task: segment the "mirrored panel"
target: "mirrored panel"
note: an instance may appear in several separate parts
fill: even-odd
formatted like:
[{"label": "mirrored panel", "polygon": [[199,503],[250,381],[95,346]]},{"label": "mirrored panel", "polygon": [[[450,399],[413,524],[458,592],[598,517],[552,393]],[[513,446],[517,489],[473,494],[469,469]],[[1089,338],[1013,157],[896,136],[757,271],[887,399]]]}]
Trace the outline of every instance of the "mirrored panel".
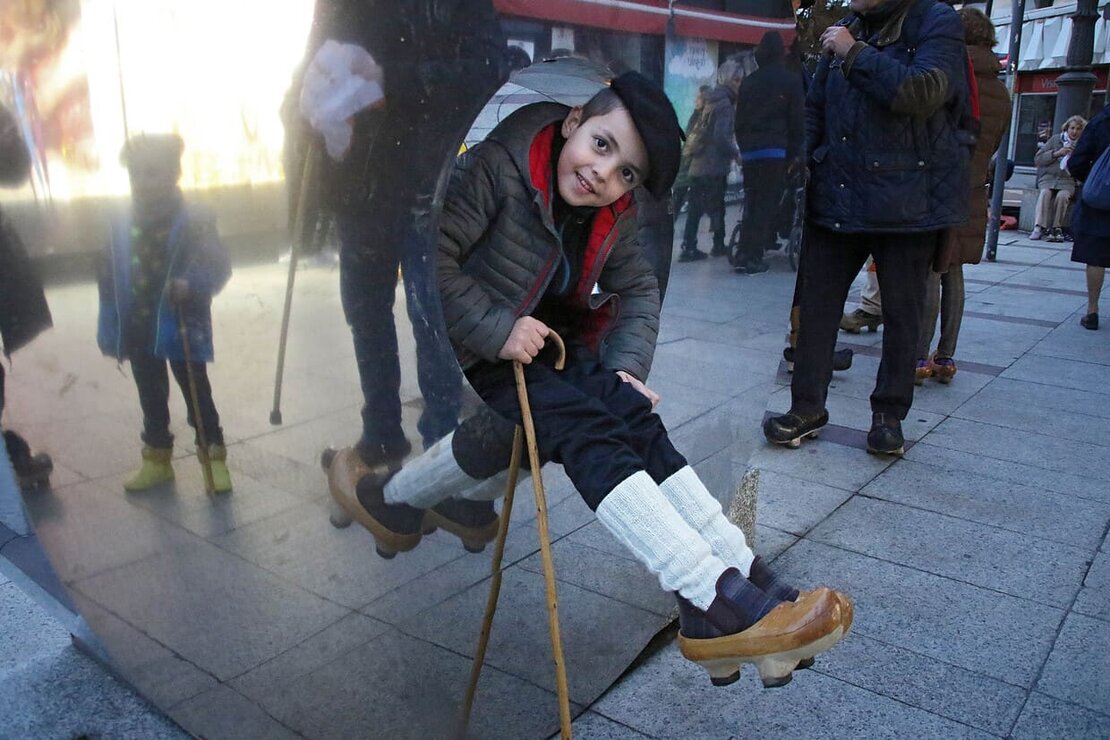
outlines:
[{"label": "mirrored panel", "polygon": [[[208,737],[441,737],[456,732],[486,607],[516,424],[484,403],[498,349],[483,352],[482,330],[504,343],[509,328],[487,317],[467,328],[491,290],[501,291],[486,312],[512,314],[511,270],[468,262],[466,252],[482,240],[577,242],[606,255],[621,246],[650,291],[607,302],[617,260],[545,265],[517,261],[543,291],[542,316],[566,335],[573,364],[626,351],[611,332],[587,336],[586,308],[618,323],[640,304],[651,308],[632,375],[660,397],[657,411],[679,452],[726,508],[734,501],[771,392],[784,382],[781,361],[799,243],[800,184],[783,175],[769,197],[746,207],[735,137],[736,87],[759,64],[757,46],[770,34],[780,55],[795,37],[791,8],[753,0],[718,3],[497,2],[113,2],[103,0],[0,3],[0,101],[3,105],[3,207],[5,348],[3,426],[27,442],[8,447],[23,487],[22,502],[58,577],[116,672],[191,733]],[[596,505],[559,463],[542,467],[571,711],[577,716],[611,686],[675,617],[675,598],[595,516]],[[560,727],[545,578],[528,461],[524,462],[504,546],[501,597],[469,726],[473,737],[546,737]],[[612,171],[630,195],[584,213],[558,182],[571,113],[630,70],[666,93],[686,136],[673,194],[633,167]],[[774,531],[751,527],[750,495],[745,516],[758,553],[783,545]],[[490,214],[511,184],[528,197],[511,204],[516,223]],[[570,171],[591,198],[606,184]],[[551,298],[552,274],[574,287]]]}]

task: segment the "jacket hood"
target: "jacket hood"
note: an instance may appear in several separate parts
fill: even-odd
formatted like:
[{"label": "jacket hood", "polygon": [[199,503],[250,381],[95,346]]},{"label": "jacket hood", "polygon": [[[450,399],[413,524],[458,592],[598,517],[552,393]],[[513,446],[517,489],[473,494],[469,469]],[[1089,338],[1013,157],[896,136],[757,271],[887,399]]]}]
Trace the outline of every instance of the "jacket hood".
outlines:
[{"label": "jacket hood", "polygon": [[776,32],[771,31],[765,34],[761,40],[754,53],[755,58],[759,66],[762,67],[783,61],[785,57],[785,49],[780,35]]}]

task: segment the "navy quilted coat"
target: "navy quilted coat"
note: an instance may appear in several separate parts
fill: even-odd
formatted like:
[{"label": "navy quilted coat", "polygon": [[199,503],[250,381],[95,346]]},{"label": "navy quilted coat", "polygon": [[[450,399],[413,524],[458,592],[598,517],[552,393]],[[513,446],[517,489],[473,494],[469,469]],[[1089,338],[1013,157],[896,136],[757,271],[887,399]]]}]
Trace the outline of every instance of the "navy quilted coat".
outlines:
[{"label": "navy quilted coat", "polygon": [[[535,103],[516,110],[462,158],[452,174],[439,223],[437,281],[449,337],[464,369],[482,360],[495,362],[517,318],[533,313],[552,277],[563,248],[551,212],[552,173],[551,148],[555,130],[570,109],[556,103]],[[659,327],[660,295],[654,271],[639,247],[635,204],[631,192],[595,213],[585,254],[582,275],[571,296],[580,332],[566,340],[578,340],[598,353],[603,366],[645,379],[650,369]]]},{"label": "navy quilted coat", "polygon": [[851,15],[842,21],[858,40],[843,60],[823,56],[807,98],[806,131],[810,170],[808,219],[822,227],[842,232],[927,232],[961,224],[967,219],[968,170],[973,134],[960,130],[959,119],[969,110],[966,50],[961,22],[953,9],[934,0],[891,0],[866,16]]}]

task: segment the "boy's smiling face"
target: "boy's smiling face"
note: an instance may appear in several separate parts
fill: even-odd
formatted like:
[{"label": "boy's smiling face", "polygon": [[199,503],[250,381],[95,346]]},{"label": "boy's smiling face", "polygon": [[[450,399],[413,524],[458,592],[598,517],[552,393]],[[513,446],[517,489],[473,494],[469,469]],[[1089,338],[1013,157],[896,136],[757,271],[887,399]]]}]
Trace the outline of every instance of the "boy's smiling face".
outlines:
[{"label": "boy's smiling face", "polygon": [[646,148],[627,110],[621,106],[603,115],[596,115],[582,122],[582,108],[573,108],[562,124],[562,133],[566,141],[558,160],[556,170],[559,193],[566,203],[573,206],[602,207],[613,203],[626,193],[642,184],[648,173],[649,162]]}]

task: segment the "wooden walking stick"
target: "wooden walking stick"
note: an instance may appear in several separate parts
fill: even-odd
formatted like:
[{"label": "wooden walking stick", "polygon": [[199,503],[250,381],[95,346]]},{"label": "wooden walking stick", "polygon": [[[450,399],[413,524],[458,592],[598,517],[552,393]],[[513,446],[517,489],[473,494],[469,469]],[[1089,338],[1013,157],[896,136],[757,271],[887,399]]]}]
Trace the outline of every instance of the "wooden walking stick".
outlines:
[{"label": "wooden walking stick", "polygon": [[198,457],[201,463],[204,477],[206,493],[213,496],[215,492],[214,481],[209,458],[209,450],[202,417],[196,380],[189,346],[187,330],[183,309],[179,304],[176,309],[179,334],[182,344],[186,367],[190,400],[196,433],[198,449]]},{"label": "wooden walking stick", "polygon": [[271,425],[281,425],[283,422],[280,408],[286,347],[298,257],[300,236],[303,231],[307,198],[315,175],[318,150],[316,141],[309,144],[302,172],[291,245],[287,283],[280,334],[273,402],[270,418]]},{"label": "wooden walking stick", "polygon": [[[513,366],[521,412],[524,436],[527,442],[537,513],[537,525],[545,580],[549,627],[555,666],[561,738],[569,740],[572,736],[568,686],[559,625],[557,591],[548,525],[546,498],[542,481],[541,466],[522,363],[514,361]],[[494,552],[493,575],[478,647],[465,700],[460,737],[465,734],[500,591],[501,579],[501,561],[521,455],[521,427],[515,431],[512,460],[510,464],[510,482],[499,528],[498,539]],[[565,367],[566,351],[562,339],[553,331],[546,337],[555,343],[559,353],[555,368],[560,371]]]}]

